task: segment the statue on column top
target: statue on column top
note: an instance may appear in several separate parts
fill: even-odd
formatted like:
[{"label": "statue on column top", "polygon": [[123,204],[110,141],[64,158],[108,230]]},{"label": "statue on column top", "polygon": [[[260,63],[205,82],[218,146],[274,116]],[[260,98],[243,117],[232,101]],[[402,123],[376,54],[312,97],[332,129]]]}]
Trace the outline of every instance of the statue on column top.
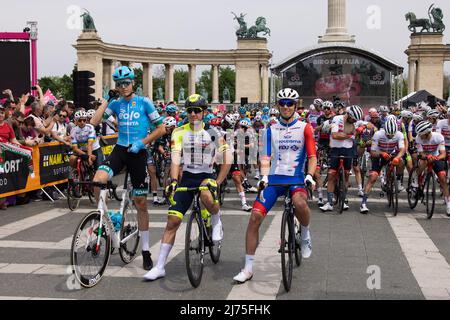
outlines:
[{"label": "statue on column top", "polygon": [[84,18],[83,19],[83,32],[90,32],[92,31],[97,32],[94,22],[94,21],[88,10],[84,9],[85,11],[80,17]]}]

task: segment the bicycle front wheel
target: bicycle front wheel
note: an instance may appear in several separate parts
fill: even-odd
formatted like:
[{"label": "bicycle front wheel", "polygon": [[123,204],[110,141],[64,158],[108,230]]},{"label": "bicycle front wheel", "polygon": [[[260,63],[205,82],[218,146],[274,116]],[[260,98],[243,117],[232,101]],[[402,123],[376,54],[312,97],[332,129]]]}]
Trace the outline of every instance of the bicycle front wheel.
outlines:
[{"label": "bicycle front wheel", "polygon": [[285,211],[282,218],[281,233],[281,241],[280,245],[281,249],[281,255],[282,275],[283,283],[284,287],[287,292],[290,290],[292,281],[293,267],[293,256],[295,249],[295,239],[293,222],[292,216],[292,212]]},{"label": "bicycle front wheel", "polygon": [[125,239],[124,243],[120,245],[119,252],[121,258],[124,263],[127,264],[134,260],[139,245],[140,237],[138,227],[137,209],[131,200],[125,204],[123,212],[122,222],[122,226],[120,232],[120,237],[121,241]]},{"label": "bicycle front wheel", "polygon": [[426,197],[426,205],[427,219],[431,219],[434,213],[435,201],[435,181],[432,173],[428,173],[426,177],[425,187]]},{"label": "bicycle front wheel", "polygon": [[71,248],[71,263],[73,272],[77,280],[82,286],[87,288],[95,286],[101,280],[109,261],[111,243],[110,228],[106,219],[104,219],[100,227],[100,214],[97,210],[87,214],[78,225],[73,238]]},{"label": "bicycle front wheel", "polygon": [[186,267],[189,280],[191,284],[195,288],[199,286],[201,282],[204,264],[204,243],[203,222],[198,212],[191,212],[186,228],[185,245],[185,253]]}]

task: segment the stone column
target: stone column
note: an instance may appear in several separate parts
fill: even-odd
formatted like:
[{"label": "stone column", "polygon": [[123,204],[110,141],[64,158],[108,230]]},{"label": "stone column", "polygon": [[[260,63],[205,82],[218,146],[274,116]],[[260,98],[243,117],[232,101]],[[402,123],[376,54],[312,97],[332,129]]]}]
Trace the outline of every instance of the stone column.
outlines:
[{"label": "stone column", "polygon": [[114,71],[113,66],[113,61],[109,59],[103,59],[103,82],[102,86],[104,87],[105,86],[109,89],[113,88],[112,87],[112,83],[114,82],[112,79],[112,75]]},{"label": "stone column", "polygon": [[264,103],[268,103],[269,101],[269,84],[268,67],[266,64],[262,64],[261,67],[261,79],[262,77],[261,85],[262,83],[261,90],[261,102]]},{"label": "stone column", "polygon": [[110,70],[111,74],[111,84],[110,89],[115,89],[116,87],[115,81],[113,81],[112,76],[112,75],[114,72],[116,68],[117,62],[116,60],[111,60]]},{"label": "stone column", "polygon": [[153,65],[148,63],[142,63],[143,69],[143,88],[144,96],[148,96],[150,100],[153,100],[153,73],[152,71]]},{"label": "stone column", "polygon": [[92,71],[95,75],[94,80],[96,84],[92,87],[95,89],[95,93],[93,95],[97,98],[101,98],[103,94],[103,70],[104,72],[103,63],[103,59],[102,55],[94,53],[84,53],[78,52],[78,71]]},{"label": "stone column", "polygon": [[347,33],[346,20],[346,0],[328,0],[328,28],[326,29],[326,33],[323,37],[319,38],[319,43],[326,42],[354,42],[354,39]]},{"label": "stone column", "polygon": [[408,93],[416,92],[415,91],[415,83],[416,79],[415,64],[416,64],[415,60],[409,60],[408,65],[409,63],[408,81]]},{"label": "stone column", "polygon": [[212,65],[212,103],[219,103],[219,66],[217,65]]},{"label": "stone column", "polygon": [[189,96],[195,93],[196,87],[196,65],[191,64],[189,65],[188,66],[188,96]]},{"label": "stone column", "polygon": [[173,64],[165,64],[165,101],[166,103],[174,100],[174,68]]}]

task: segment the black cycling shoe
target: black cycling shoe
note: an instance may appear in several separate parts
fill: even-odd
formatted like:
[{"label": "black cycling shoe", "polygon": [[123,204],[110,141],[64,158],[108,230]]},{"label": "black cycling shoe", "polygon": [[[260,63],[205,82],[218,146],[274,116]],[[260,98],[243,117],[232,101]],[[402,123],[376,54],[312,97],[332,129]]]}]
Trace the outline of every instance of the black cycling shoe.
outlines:
[{"label": "black cycling shoe", "polygon": [[143,269],[146,270],[151,270],[153,267],[153,262],[151,258],[151,253],[148,251],[142,251],[143,263]]}]

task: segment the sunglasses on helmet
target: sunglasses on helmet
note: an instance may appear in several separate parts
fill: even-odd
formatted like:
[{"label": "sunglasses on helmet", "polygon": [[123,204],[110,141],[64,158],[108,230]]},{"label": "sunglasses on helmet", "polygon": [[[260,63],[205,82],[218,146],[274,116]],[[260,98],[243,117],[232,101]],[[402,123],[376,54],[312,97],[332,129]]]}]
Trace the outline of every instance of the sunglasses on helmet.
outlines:
[{"label": "sunglasses on helmet", "polygon": [[295,102],[292,100],[287,99],[285,100],[283,99],[278,102],[279,106],[284,106],[291,107],[295,105]]},{"label": "sunglasses on helmet", "polygon": [[196,114],[198,114],[202,112],[203,111],[202,108],[196,107],[190,107],[186,109],[186,111],[189,115],[190,114],[193,112]]},{"label": "sunglasses on helmet", "polygon": [[125,81],[121,81],[117,82],[117,87],[121,88],[125,88],[129,86],[130,84],[131,86],[132,81],[128,80],[123,80]]}]

